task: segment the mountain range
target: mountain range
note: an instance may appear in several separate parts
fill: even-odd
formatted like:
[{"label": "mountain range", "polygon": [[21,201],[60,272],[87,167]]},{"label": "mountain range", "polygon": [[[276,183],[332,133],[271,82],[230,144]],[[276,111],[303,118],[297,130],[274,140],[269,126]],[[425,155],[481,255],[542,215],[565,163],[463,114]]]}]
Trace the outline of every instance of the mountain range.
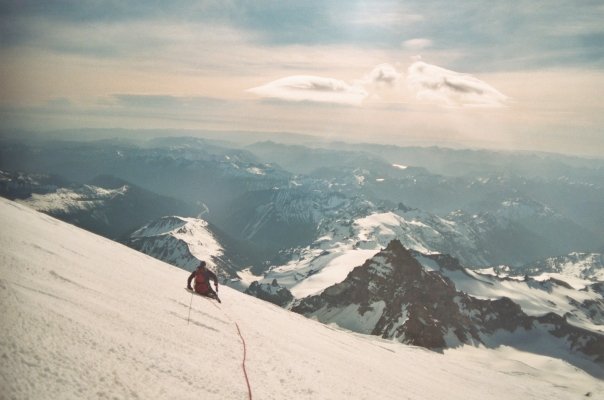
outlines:
[{"label": "mountain range", "polygon": [[0,191],[3,196],[106,237],[190,272],[204,259],[227,286],[342,329],[438,351],[472,346],[496,349],[505,346],[522,352],[562,359],[600,378],[604,357],[604,305],[602,275],[604,232],[598,222],[604,218],[603,170],[600,164],[552,155],[532,159],[516,154],[468,153],[442,149],[410,149],[382,147],[289,145],[267,142],[244,145],[196,138],[160,138],[141,143],[108,140],[93,142],[30,142],[4,141],[0,151]]},{"label": "mountain range", "polygon": [[72,182],[62,177],[39,173],[29,174],[25,173],[0,171],[0,195],[15,200],[36,209],[104,236],[118,240],[128,236],[131,232],[152,219],[171,214],[190,215],[196,212],[196,208],[183,201],[153,193],[129,182],[110,176],[98,176],[85,183]]}]

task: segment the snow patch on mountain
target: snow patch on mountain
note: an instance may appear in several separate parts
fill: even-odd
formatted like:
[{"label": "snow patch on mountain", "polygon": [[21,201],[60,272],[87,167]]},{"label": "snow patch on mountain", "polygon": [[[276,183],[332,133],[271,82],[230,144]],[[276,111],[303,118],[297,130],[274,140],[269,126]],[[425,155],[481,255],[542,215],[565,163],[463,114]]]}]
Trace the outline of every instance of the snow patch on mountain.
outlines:
[{"label": "snow patch on mountain", "polygon": [[93,211],[101,206],[106,202],[113,199],[118,196],[124,196],[130,188],[126,185],[116,189],[107,189],[90,185],[84,185],[76,191],[68,188],[58,188],[55,192],[43,194],[33,193],[29,198],[17,201],[37,210],[48,213],[62,213],[66,214],[81,211]]},{"label": "snow patch on mountain", "polygon": [[[374,250],[351,250],[335,257],[327,261],[325,265],[318,269],[318,272],[312,271],[307,278],[298,283],[293,284],[290,288],[293,295],[297,298],[302,298],[319,292],[330,286],[335,282],[339,282],[345,279],[348,274],[354,267],[363,263],[368,258],[372,257],[378,251]],[[300,269],[296,268],[298,274]],[[276,274],[277,270],[271,272]],[[317,267],[317,263],[312,266]]]},{"label": "snow patch on mountain", "polygon": [[343,308],[338,308],[322,309],[316,312],[307,314],[307,317],[321,321],[327,321],[341,328],[364,334],[370,334],[381,317],[386,304],[384,301],[378,301],[366,307],[362,311],[360,305],[356,304],[351,304]]},{"label": "snow patch on mountain", "polygon": [[266,175],[265,171],[263,169],[256,167],[248,167],[246,170],[250,173],[256,175]]}]

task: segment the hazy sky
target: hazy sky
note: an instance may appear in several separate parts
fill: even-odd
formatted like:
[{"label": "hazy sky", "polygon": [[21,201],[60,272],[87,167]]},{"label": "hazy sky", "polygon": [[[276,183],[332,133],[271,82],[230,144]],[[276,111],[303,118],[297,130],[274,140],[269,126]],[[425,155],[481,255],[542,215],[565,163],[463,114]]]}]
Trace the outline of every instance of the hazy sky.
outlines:
[{"label": "hazy sky", "polygon": [[527,149],[604,156],[604,4],[601,0],[431,1],[358,1],[354,0],[306,1],[27,1],[0,1],[0,72],[2,129],[42,129],[102,127],[298,132],[339,139],[366,140],[404,144],[434,144],[446,146]]}]

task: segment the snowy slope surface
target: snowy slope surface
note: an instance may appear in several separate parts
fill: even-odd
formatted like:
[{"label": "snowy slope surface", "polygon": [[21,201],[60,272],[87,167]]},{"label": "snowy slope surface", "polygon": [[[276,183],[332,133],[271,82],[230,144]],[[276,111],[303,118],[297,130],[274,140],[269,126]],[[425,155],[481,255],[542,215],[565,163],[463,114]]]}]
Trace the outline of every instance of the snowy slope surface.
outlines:
[{"label": "snowy slope surface", "polygon": [[[490,350],[463,347],[443,354],[339,330],[326,326],[227,288],[219,290],[224,303],[219,306],[199,297],[192,297],[182,289],[188,273],[140,253],[9,201],[0,199],[0,310],[2,321],[0,325],[0,385],[4,398],[51,399],[113,398],[126,399],[245,399],[248,395],[242,369],[243,347],[234,322],[239,325],[247,347],[246,365],[254,398],[259,399],[521,399],[558,399],[581,398],[589,392],[593,399],[604,393],[604,383],[558,360],[519,352],[506,347]],[[191,299],[190,325],[187,318]]]}]

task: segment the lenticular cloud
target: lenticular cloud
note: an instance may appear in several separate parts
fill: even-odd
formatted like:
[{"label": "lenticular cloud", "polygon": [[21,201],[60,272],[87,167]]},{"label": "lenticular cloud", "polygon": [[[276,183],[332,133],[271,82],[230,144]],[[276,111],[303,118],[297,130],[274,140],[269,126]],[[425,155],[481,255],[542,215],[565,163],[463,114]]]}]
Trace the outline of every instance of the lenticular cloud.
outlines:
[{"label": "lenticular cloud", "polygon": [[410,89],[415,91],[418,100],[453,107],[504,107],[507,97],[487,83],[467,74],[463,74],[418,61],[414,63],[409,67],[406,81]]},{"label": "lenticular cloud", "polygon": [[[458,108],[465,107],[504,107],[508,98],[489,84],[470,75],[460,73],[418,61],[409,66],[406,78],[390,64],[380,64],[364,77],[351,84],[334,78],[306,75],[299,75],[286,77],[247,90],[261,97],[279,99],[289,101],[303,101],[331,103],[359,106],[376,98],[380,98],[382,92],[389,92],[391,97],[404,101],[410,101],[406,91],[414,93],[417,100],[421,102]],[[399,84],[406,81],[406,88]]]},{"label": "lenticular cloud", "polygon": [[261,86],[247,90],[262,97],[276,98],[291,101],[305,101],[322,102],[353,105],[360,105],[368,94],[362,87],[349,84],[343,81],[326,77],[300,75],[287,77],[273,81]]}]

